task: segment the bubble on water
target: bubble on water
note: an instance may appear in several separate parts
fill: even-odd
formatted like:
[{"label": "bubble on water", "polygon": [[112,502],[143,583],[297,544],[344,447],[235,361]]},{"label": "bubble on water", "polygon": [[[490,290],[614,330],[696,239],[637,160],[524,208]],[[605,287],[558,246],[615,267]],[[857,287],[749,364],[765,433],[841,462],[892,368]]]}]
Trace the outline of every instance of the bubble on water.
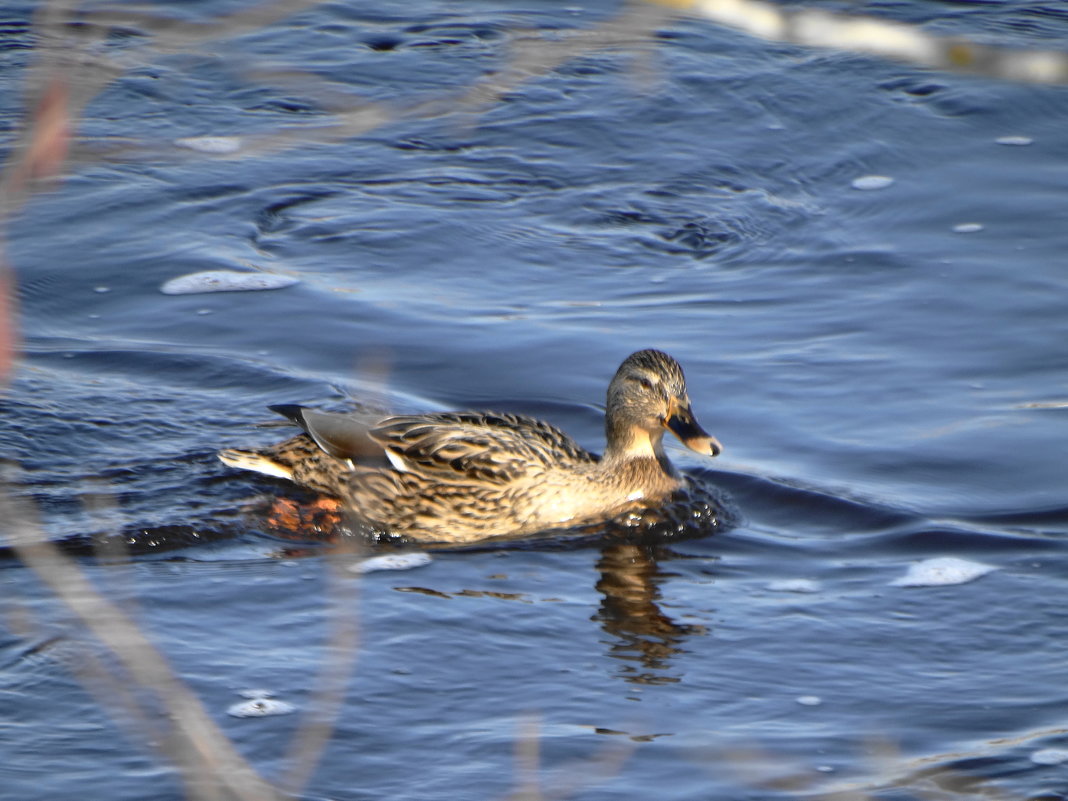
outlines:
[{"label": "bubble on water", "polygon": [[167,281],[161,287],[161,292],[169,295],[240,291],[259,291],[283,288],[299,283],[298,279],[288,276],[258,272],[244,272],[225,270],[216,270],[188,274]]},{"label": "bubble on water", "polygon": [[241,148],[243,143],[240,137],[219,136],[182,137],[174,141],[177,146],[200,152],[212,154],[230,154],[238,152]]},{"label": "bubble on water", "polygon": [[388,570],[407,570],[425,566],[432,561],[429,554],[421,552],[390,554],[368,558],[348,567],[351,572],[360,574]]},{"label": "bubble on water", "polygon": [[804,695],[806,696],[801,696],[795,699],[799,705],[808,706],[816,706],[820,705],[824,702],[821,697],[813,695]]},{"label": "bubble on water", "polygon": [[984,229],[984,225],[976,222],[970,222],[966,223],[960,223],[953,226],[952,230],[957,233],[971,233],[980,231]]},{"label": "bubble on water", "polygon": [[997,144],[1009,146],[1024,146],[1031,145],[1034,141],[1032,137],[1020,135],[1010,135],[999,137],[995,140]]},{"label": "bubble on water", "polygon": [[889,176],[877,175],[865,175],[857,178],[853,180],[851,185],[855,189],[867,191],[883,189],[889,187],[894,183],[895,179]]},{"label": "bubble on water", "polygon": [[795,579],[781,579],[770,582],[767,586],[767,590],[778,592],[805,593],[816,593],[820,592],[822,588],[819,582],[808,579],[799,578]]},{"label": "bubble on water", "polygon": [[994,566],[955,557],[940,557],[929,559],[910,565],[906,574],[891,582],[891,586],[912,587],[921,587],[963,584],[976,579],[996,569]]},{"label": "bubble on water", "polygon": [[1033,763],[1043,765],[1057,765],[1068,761],[1068,749],[1062,748],[1046,748],[1036,751],[1031,754],[1030,758]]}]

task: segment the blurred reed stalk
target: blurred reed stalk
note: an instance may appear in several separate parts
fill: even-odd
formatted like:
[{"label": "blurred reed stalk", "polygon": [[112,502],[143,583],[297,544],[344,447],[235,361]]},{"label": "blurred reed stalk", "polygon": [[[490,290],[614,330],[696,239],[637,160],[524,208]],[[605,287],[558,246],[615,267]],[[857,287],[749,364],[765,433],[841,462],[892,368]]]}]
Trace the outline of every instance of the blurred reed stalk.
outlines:
[{"label": "blurred reed stalk", "polygon": [[[1010,49],[932,35],[906,24],[754,0],[669,0],[626,3],[619,14],[587,29],[566,31],[514,30],[500,66],[453,97],[411,103],[371,104],[313,74],[260,66],[243,70],[246,79],[294,86],[328,113],[328,121],[242,138],[224,153],[182,149],[173,142],[145,142],[124,138],[89,141],[77,137],[78,123],[90,101],[107,86],[158,55],[190,51],[266,27],[317,4],[319,0],[278,0],[195,24],[166,16],[164,6],[147,10],[130,5],[84,7],[80,0],[43,1],[31,25],[35,56],[25,72],[25,111],[23,124],[0,176],[0,382],[10,376],[18,355],[12,273],[4,257],[3,228],[34,194],[57,185],[63,173],[81,164],[152,157],[185,158],[242,158],[309,143],[340,142],[402,118],[474,118],[528,81],[547,74],[569,59],[607,48],[639,53],[657,42],[657,28],[680,15],[697,16],[762,39],[876,55],[919,66],[1025,82],[1068,84],[1068,60],[1064,53]],[[341,549],[330,556],[332,635],[309,711],[290,752],[289,768],[277,785],[267,782],[237,751],[129,614],[95,588],[79,565],[45,538],[29,502],[15,490],[12,475],[0,483],[0,514],[5,522],[4,539],[65,608],[78,634],[88,634],[105,649],[102,657],[86,652],[78,675],[101,695],[101,703],[177,768],[191,800],[263,801],[301,792],[331,736],[358,649],[355,580],[343,573],[355,554]],[[619,748],[574,768],[549,796],[539,784],[538,732],[532,723],[518,740],[519,786],[509,797],[513,801],[566,797],[618,770],[627,750]],[[919,767],[880,788],[911,786],[921,779],[942,790],[961,791],[952,771]],[[134,27],[144,36],[138,46],[119,52],[106,46],[113,31]],[[870,786],[818,795],[839,800],[869,797]],[[980,783],[970,788],[972,797],[999,797]],[[101,556],[121,562],[119,553],[107,549]]]},{"label": "blurred reed stalk", "polygon": [[[757,0],[630,0],[618,15],[587,29],[551,32],[514,29],[501,66],[454,97],[388,105],[370,103],[312,73],[261,66],[244,69],[245,79],[288,86],[327,112],[329,120],[232,140],[222,149],[179,152],[181,142],[145,142],[116,138],[88,142],[74,135],[85,107],[103,89],[135,67],[150,63],[154,56],[190,51],[270,26],[318,4],[320,0],[276,0],[201,22],[186,21],[132,5],[88,7],[80,0],[44,0],[33,18],[34,59],[25,72],[25,120],[0,176],[0,381],[11,372],[17,351],[11,273],[3,254],[3,226],[28,198],[76,164],[154,157],[242,158],[289,147],[343,141],[402,118],[430,118],[478,115],[525,82],[546,74],[570,58],[604,49],[621,49],[633,54],[656,41],[657,27],[683,15],[696,16],[761,39],[886,57],[917,66],[1013,81],[1054,84],[1068,84],[1068,56],[1064,52],[1010,48],[933,35],[916,26],[888,20]],[[144,37],[138,47],[118,52],[106,46],[110,34],[133,27]]]},{"label": "blurred reed stalk", "polygon": [[520,723],[520,732],[515,744],[516,786],[502,801],[565,801],[576,796],[586,789],[597,786],[619,774],[623,765],[636,748],[633,742],[618,740],[591,757],[577,760],[553,770],[547,782],[542,779],[540,720],[535,716],[529,716]]},{"label": "blurred reed stalk", "polygon": [[260,801],[282,797],[237,752],[207,714],[199,699],[178,679],[165,660],[130,616],[96,589],[77,563],[44,537],[29,503],[15,494],[9,470],[0,490],[0,515],[6,524],[5,538],[21,560],[63,605],[80,637],[86,633],[95,638],[126,673],[120,677],[96,659],[81,663],[87,668],[81,675],[89,689],[104,688],[103,708],[120,716],[120,723],[132,723],[181,774],[189,798],[195,801]]},{"label": "blurred reed stalk", "polygon": [[[15,490],[14,468],[0,476],[0,519],[6,520],[5,540],[25,566],[30,569],[62,605],[70,620],[71,633],[58,639],[76,647],[76,659],[71,660],[72,671],[112,717],[129,731],[133,740],[147,743],[178,770],[186,789],[186,797],[194,801],[269,801],[298,795],[309,780],[331,737],[336,716],[342,707],[358,650],[357,579],[349,569],[362,552],[356,541],[339,545],[323,555],[329,576],[324,598],[328,611],[331,633],[309,702],[287,758],[287,770],[276,785],[267,781],[237,752],[194,694],[180,679],[130,615],[95,587],[77,562],[47,540],[35,518],[35,508]],[[105,536],[99,539],[98,556],[119,567],[127,558],[119,537]],[[17,627],[23,636],[56,639],[43,629],[35,630],[29,612],[22,609]],[[86,634],[104,648],[101,655],[85,644]]]}]

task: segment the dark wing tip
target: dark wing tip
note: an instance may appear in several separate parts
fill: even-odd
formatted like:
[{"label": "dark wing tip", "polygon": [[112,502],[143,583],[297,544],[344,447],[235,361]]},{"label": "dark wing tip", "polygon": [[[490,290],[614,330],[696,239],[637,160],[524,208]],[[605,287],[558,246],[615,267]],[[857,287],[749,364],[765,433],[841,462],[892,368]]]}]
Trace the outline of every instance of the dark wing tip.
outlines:
[{"label": "dark wing tip", "polygon": [[277,404],[268,406],[269,410],[285,417],[298,426],[304,427],[304,420],[303,415],[304,407],[296,404]]},{"label": "dark wing tip", "polygon": [[348,414],[321,411],[295,404],[280,404],[267,407],[272,411],[288,419],[299,427],[327,454],[336,458],[348,460],[380,456],[383,449],[369,437],[367,425]]}]

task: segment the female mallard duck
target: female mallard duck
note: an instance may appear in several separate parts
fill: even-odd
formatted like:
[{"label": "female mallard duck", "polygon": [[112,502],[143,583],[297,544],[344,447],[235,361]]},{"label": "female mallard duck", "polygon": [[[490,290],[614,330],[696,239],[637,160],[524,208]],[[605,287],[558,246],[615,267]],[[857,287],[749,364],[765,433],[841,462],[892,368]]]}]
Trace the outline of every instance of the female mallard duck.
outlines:
[{"label": "female mallard duck", "polygon": [[722,446],[698,425],[692,413],[682,369],[673,358],[658,350],[641,350],[625,359],[608,387],[606,414],[606,451],[601,459],[585,450],[566,434],[544,421],[520,415],[483,412],[453,412],[390,416],[371,420],[353,415],[322,412],[290,404],[269,407],[303,428],[306,433],[261,451],[224,450],[218,455],[226,465],[286,478],[312,490],[344,500],[365,523],[417,541],[468,542],[501,535],[519,535],[610,519],[630,509],[659,505],[685,484],[663,451],[662,436],[669,429],[689,448],[704,455],[717,456]]}]

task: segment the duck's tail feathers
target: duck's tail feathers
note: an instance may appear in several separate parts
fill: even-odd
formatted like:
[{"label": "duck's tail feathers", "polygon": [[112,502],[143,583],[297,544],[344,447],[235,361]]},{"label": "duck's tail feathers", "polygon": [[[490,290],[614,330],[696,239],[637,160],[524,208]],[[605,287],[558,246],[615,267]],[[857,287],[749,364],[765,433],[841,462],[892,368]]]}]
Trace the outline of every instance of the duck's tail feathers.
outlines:
[{"label": "duck's tail feathers", "polygon": [[293,480],[291,467],[281,464],[267,456],[258,452],[233,449],[224,449],[217,454],[224,464],[234,468],[247,470],[270,476],[286,479]]}]

